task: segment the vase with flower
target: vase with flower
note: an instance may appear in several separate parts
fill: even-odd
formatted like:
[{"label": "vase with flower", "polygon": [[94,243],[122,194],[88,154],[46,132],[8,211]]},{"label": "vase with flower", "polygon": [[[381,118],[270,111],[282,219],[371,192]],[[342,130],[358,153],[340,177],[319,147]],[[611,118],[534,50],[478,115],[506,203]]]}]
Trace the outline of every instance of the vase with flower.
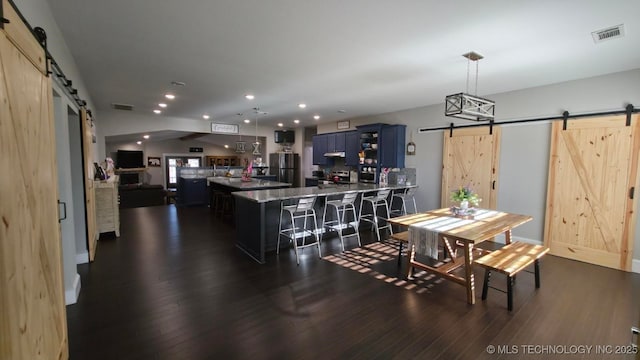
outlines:
[{"label": "vase with flower", "polygon": [[456,216],[465,217],[472,217],[475,212],[475,207],[477,207],[482,200],[478,195],[478,194],[474,192],[470,186],[465,186],[453,191],[451,195],[451,199],[455,204],[450,208],[452,213]]}]

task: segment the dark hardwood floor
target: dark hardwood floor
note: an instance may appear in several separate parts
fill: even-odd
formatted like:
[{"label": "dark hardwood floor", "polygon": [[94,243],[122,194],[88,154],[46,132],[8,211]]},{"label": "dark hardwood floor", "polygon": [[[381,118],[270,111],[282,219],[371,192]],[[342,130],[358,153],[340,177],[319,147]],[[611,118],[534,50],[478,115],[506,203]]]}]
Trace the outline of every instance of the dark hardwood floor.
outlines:
[{"label": "dark hardwood floor", "polygon": [[[234,247],[234,227],[213,216],[207,208],[177,208],[172,205],[121,210],[121,238],[104,237],[99,241],[96,259],[92,264],[79,266],[82,288],[78,303],[67,307],[71,359],[330,359],[341,358],[372,359],[518,359],[522,358],[541,359],[630,359],[634,357],[599,353],[593,347],[584,354],[541,354],[542,351],[578,351],[568,346],[628,345],[631,338],[630,327],[638,324],[640,317],[640,275],[622,272],[547,255],[541,265],[542,287],[536,292],[532,275],[524,273],[517,277],[513,312],[506,311],[506,295],[494,290],[484,302],[480,299],[482,272],[476,272],[476,282],[480,283],[476,305],[467,305],[464,287],[447,281],[435,281],[424,291],[403,287],[318,258],[316,249],[306,248],[297,267],[293,251],[269,254],[266,265],[259,265]],[[339,240],[335,238],[323,243],[323,255],[339,252]],[[372,243],[374,239],[369,231],[363,231],[363,243]],[[493,355],[486,350],[489,345],[498,347]],[[393,259],[384,265],[391,268],[396,263]],[[496,276],[494,282],[497,286],[504,281]]]}]

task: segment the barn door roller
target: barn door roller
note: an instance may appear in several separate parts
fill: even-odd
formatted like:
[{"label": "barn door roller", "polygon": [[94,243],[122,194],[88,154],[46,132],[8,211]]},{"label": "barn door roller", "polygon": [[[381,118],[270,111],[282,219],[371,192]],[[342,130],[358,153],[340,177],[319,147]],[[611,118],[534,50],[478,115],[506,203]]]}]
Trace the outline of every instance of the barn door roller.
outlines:
[{"label": "barn door roller", "polygon": [[569,117],[569,113],[568,111],[564,111],[563,114],[563,130],[566,130],[567,128],[567,122]]},{"label": "barn door roller", "polygon": [[626,107],[626,126],[630,126],[631,124],[631,116],[633,112],[634,108],[632,104],[628,104]]},{"label": "barn door roller", "polygon": [[0,5],[0,29],[4,29],[4,24],[11,22],[6,18],[4,18],[3,13],[3,7],[1,2]]}]

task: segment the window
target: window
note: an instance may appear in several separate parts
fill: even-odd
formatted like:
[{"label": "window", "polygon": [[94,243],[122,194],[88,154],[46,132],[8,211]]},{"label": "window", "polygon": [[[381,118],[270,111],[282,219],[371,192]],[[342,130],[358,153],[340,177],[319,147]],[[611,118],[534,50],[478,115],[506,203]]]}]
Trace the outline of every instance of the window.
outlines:
[{"label": "window", "polygon": [[201,167],[201,157],[177,156],[165,156],[166,172],[167,187],[168,189],[177,187],[177,167]]}]

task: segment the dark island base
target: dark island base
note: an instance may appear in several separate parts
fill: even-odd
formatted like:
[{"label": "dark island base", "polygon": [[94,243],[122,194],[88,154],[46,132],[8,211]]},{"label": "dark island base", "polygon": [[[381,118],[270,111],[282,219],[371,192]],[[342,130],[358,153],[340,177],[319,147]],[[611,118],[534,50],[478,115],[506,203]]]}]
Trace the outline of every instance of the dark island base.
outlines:
[{"label": "dark island base", "polygon": [[[261,264],[265,263],[265,253],[269,252],[276,251],[278,238],[278,226],[280,214],[280,201],[272,201],[259,203],[242,197],[235,197],[235,202],[236,210],[235,214],[236,236],[236,246],[252,258]],[[322,219],[326,197],[318,197],[314,208],[315,208],[318,226],[322,226]],[[370,224],[365,222],[360,222],[360,231],[365,231],[371,228]],[[359,194],[355,204],[357,213],[360,213],[360,198],[363,194]],[[281,249],[289,247],[289,242],[283,237],[280,244]],[[326,220],[329,221],[335,219],[335,212],[328,211]],[[347,221],[351,221],[351,215],[349,212]],[[365,211],[369,212],[370,208],[366,206]]]}]

